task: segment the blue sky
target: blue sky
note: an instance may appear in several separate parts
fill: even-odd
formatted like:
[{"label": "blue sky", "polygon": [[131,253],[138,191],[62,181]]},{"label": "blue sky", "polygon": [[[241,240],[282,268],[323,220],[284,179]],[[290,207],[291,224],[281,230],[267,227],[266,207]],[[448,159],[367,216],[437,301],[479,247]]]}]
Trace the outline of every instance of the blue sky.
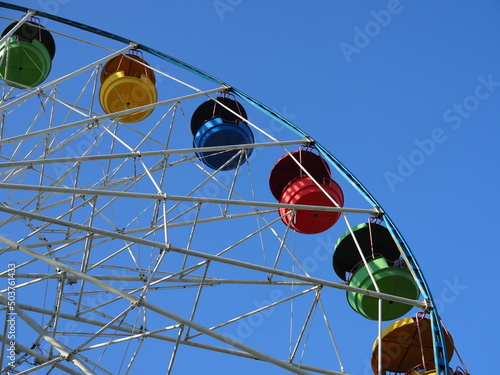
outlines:
[{"label": "blue sky", "polygon": [[[87,24],[134,40],[183,60],[219,78],[273,108],[316,139],[344,163],[371,192],[394,221],[411,247],[432,289],[445,324],[453,336],[459,352],[471,374],[488,373],[493,368],[499,328],[496,318],[500,305],[497,285],[498,244],[496,239],[499,203],[498,194],[500,151],[500,47],[500,4],[496,1],[405,0],[363,1],[254,1],[244,0],[152,1],[130,2],[116,1],[38,0],[14,2]],[[364,374],[365,364],[348,371],[353,374]],[[357,353],[355,349],[351,355],[363,361],[365,354]],[[58,51],[58,55],[69,59],[70,52]]]}]

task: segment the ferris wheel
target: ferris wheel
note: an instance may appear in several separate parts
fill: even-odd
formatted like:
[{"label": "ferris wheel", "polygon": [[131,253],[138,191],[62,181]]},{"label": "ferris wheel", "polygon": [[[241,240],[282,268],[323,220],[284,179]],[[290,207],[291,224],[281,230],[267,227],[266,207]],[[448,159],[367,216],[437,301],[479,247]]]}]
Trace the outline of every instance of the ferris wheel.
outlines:
[{"label": "ferris wheel", "polygon": [[[441,321],[423,273],[403,237],[377,201],[330,151],[280,114],[223,81],[158,50],[70,20],[2,2],[0,53],[0,150],[0,223],[2,346],[0,374],[182,374],[196,371],[286,374],[353,374],[344,357],[354,351],[366,362],[367,374],[467,374],[464,364],[451,364],[456,345]],[[63,51],[71,51],[71,58],[59,58]]]}]

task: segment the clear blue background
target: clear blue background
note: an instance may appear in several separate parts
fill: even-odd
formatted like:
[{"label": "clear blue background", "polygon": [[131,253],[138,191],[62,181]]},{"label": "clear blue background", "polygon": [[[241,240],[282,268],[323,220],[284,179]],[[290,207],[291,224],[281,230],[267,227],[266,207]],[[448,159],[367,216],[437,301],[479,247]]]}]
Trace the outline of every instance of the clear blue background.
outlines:
[{"label": "clear blue background", "polygon": [[[343,162],[363,182],[393,219],[410,245],[425,273],[445,323],[454,338],[458,349],[472,375],[492,373],[497,367],[499,292],[498,288],[499,230],[498,168],[500,152],[500,3],[494,0],[308,1],[275,0],[119,1],[38,0],[13,2],[91,25],[163,51],[214,75],[277,110],[320,142]],[[365,374],[366,348],[353,348],[351,355],[359,358],[359,368],[347,369],[354,374]],[[60,56],[71,59],[71,51],[61,52]]]}]

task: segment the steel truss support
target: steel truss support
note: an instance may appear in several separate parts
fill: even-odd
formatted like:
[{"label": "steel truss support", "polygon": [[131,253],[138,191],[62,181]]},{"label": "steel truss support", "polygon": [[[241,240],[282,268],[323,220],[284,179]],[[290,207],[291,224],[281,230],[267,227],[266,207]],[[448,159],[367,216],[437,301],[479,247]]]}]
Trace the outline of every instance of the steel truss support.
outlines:
[{"label": "steel truss support", "polygon": [[[133,243],[144,245],[162,250],[166,250],[213,261],[284,277],[289,279],[302,281],[317,285],[354,292],[374,297],[407,304],[415,306],[423,309],[427,306],[426,301],[414,300],[383,293],[353,287],[342,283],[325,280],[267,267],[232,259],[197,251],[173,246],[163,243],[135,237],[116,232],[74,223],[65,220],[57,219],[37,214],[0,206],[0,211],[23,217],[28,217],[33,219],[73,228],[85,232],[99,234]],[[12,241],[4,237],[0,237],[0,241],[8,245],[14,249],[18,248],[11,245]],[[23,246],[29,252],[35,254],[40,255],[27,247]],[[73,272],[70,273],[77,275]]]},{"label": "steel truss support", "polygon": [[[272,364],[299,375],[310,375],[310,373],[287,362],[276,358],[209,329],[203,326],[151,303],[147,301],[124,292],[91,276],[76,270],[56,260],[49,258],[26,247],[4,237],[0,236],[0,242],[1,242],[34,258],[49,264],[63,271],[76,276],[124,299],[135,305],[143,307],[182,324],[206,335],[236,348],[256,357],[261,360]],[[77,358],[75,353],[71,352],[64,346],[55,340],[47,333],[40,331],[46,340],[53,345],[63,354],[67,356],[72,355],[72,361],[82,369],[82,371],[87,371],[86,367]],[[38,325],[23,311],[17,307],[19,315],[23,315],[23,319],[27,322],[31,321],[35,324],[29,324],[34,329],[39,330]],[[0,301],[6,305],[5,297],[1,296]],[[87,374],[93,374],[93,372],[84,372]]]}]

